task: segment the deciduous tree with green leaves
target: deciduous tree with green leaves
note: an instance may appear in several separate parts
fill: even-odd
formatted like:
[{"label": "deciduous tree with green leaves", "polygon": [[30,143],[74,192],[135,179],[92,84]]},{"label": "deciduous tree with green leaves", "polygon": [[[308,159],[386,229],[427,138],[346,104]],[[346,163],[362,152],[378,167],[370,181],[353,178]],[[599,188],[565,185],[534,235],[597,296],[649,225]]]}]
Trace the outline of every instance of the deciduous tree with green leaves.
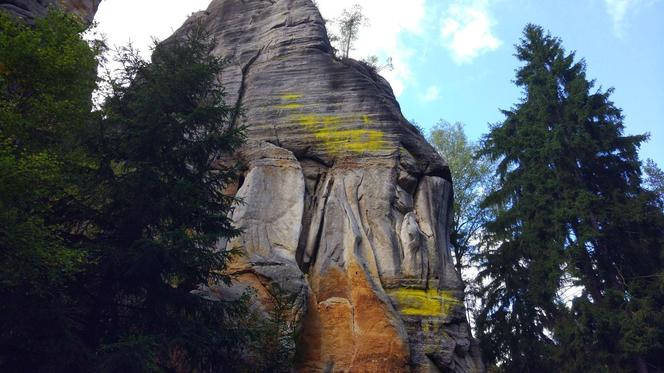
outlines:
[{"label": "deciduous tree with green leaves", "polygon": [[80,335],[83,308],[75,285],[77,276],[84,271],[88,260],[87,252],[68,239],[68,232],[63,226],[57,209],[63,202],[77,198],[94,158],[85,150],[83,136],[91,117],[91,95],[96,86],[96,59],[98,50],[80,37],[85,27],[74,18],[54,10],[43,19],[36,20],[34,27],[28,27],[0,11],[0,300],[0,371],[63,371],[69,364],[74,365],[91,357]]},{"label": "deciduous tree with green leaves", "polygon": [[472,256],[476,253],[475,245],[479,240],[479,235],[482,227],[491,215],[491,209],[479,206],[484,196],[491,190],[493,173],[491,164],[487,159],[476,157],[479,146],[468,139],[464,131],[463,124],[458,122],[453,124],[441,119],[432,129],[429,134],[429,141],[448,163],[452,175],[454,194],[454,211],[453,224],[450,237],[455,260],[455,266],[460,274],[468,266]]},{"label": "deciduous tree with green leaves", "polygon": [[[609,100],[612,92],[594,88],[594,82],[586,78],[584,60],[576,61],[574,53],[565,53],[559,39],[549,35],[539,26],[528,24],[516,49],[516,57],[524,64],[518,69],[515,82],[523,91],[523,98],[511,110],[504,110],[505,120],[493,126],[484,138],[481,153],[498,162],[498,186],[483,203],[499,207],[495,217],[486,227],[488,234],[480,278],[484,283],[482,308],[477,325],[484,352],[491,363],[499,363],[497,370],[508,372],[588,372],[655,371],[662,366],[664,319],[664,270],[664,219],[653,194],[642,187],[638,148],[647,136],[625,136],[621,111]],[[571,299],[561,299],[560,291],[570,280],[582,290]]]},{"label": "deciduous tree with green leaves", "polygon": [[354,4],[352,7],[344,9],[341,15],[336,21],[339,26],[339,30],[340,34],[339,41],[342,53],[342,58],[348,58],[354,42],[358,39],[360,28],[368,23],[368,19],[364,14],[362,8],[359,4]]}]

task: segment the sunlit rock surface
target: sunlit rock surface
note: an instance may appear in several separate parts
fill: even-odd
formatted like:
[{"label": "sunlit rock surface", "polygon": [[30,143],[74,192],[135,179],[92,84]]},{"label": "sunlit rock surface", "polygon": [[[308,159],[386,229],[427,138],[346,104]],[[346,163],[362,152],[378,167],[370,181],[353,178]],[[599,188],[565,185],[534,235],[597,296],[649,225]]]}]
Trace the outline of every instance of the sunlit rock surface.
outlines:
[{"label": "sunlit rock surface", "polygon": [[0,0],[0,9],[6,11],[23,19],[28,23],[32,24],[36,18],[45,16],[50,7],[58,7],[68,12],[75,14],[88,24],[91,23],[101,0]]},{"label": "sunlit rock surface", "polygon": [[300,326],[296,365],[301,372],[483,372],[478,345],[471,339],[463,305],[463,292],[449,254],[449,228],[451,220],[452,188],[448,166],[402,114],[388,82],[363,65],[352,60],[340,61],[333,57],[321,15],[310,0],[214,0],[206,11],[194,14],[173,37],[182,36],[191,27],[203,27],[217,39],[216,55],[231,59],[221,78],[227,90],[227,101],[244,109],[234,125],[247,127],[248,144],[237,154],[246,171],[236,193],[244,202],[236,207],[233,218],[245,234],[219,246],[242,250],[246,255],[231,266],[242,284],[254,286],[260,296],[275,284],[297,297],[293,312]]}]

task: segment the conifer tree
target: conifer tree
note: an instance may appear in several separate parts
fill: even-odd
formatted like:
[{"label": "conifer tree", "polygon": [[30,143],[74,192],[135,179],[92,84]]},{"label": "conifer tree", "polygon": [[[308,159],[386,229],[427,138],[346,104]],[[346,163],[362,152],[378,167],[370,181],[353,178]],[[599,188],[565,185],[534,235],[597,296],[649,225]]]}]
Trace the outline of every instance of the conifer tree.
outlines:
[{"label": "conifer tree", "polygon": [[235,199],[223,193],[224,187],[234,179],[234,168],[221,166],[216,160],[232,152],[243,140],[242,130],[231,125],[236,110],[226,105],[219,75],[225,61],[211,54],[214,43],[205,33],[195,29],[185,37],[157,46],[151,64],[126,48],[120,57],[121,72],[108,80],[103,103],[93,112],[92,92],[97,86],[96,69],[101,45],[87,43],[81,35],[85,27],[73,17],[53,9],[32,28],[0,13],[0,372],[66,372],[239,371],[240,350],[246,351],[252,320],[243,301],[217,299],[198,287],[230,281],[223,273],[231,252],[216,249],[217,240],[237,234],[228,214]]},{"label": "conifer tree", "polygon": [[219,166],[218,159],[232,153],[243,140],[242,131],[231,124],[235,109],[224,103],[224,91],[218,78],[225,61],[211,54],[214,42],[202,29],[195,27],[183,37],[156,45],[150,63],[141,59],[137,52],[129,48],[122,49],[119,58],[123,68],[110,82],[110,92],[102,106],[98,130],[99,135],[92,144],[99,157],[99,169],[86,203],[93,232],[81,243],[90,249],[95,271],[88,271],[84,280],[91,296],[87,320],[86,341],[92,346],[100,346],[95,364],[103,370],[116,371],[160,369],[164,370],[217,371],[230,368],[242,346],[239,325],[227,322],[231,304],[194,294],[200,285],[229,283],[230,279],[223,272],[232,252],[216,248],[219,238],[236,236],[240,232],[231,225],[230,212],[234,199],[224,193],[225,186],[235,178],[234,168]]},{"label": "conifer tree", "polygon": [[[488,360],[501,363],[499,369],[507,372],[586,371],[648,371],[662,364],[663,296],[663,219],[654,194],[642,188],[638,148],[647,136],[624,136],[622,111],[609,100],[612,90],[602,91],[585,77],[585,61],[575,61],[575,55],[564,51],[560,40],[547,34],[539,26],[527,25],[515,55],[523,64],[517,71],[515,83],[523,89],[523,98],[510,110],[502,111],[507,119],[491,127],[490,133],[484,137],[482,153],[498,161],[499,186],[484,201],[485,205],[499,206],[495,218],[487,226],[489,249],[485,254],[480,278],[483,282],[484,303],[478,318],[478,331]],[[563,290],[572,284],[582,289],[571,297],[563,298]]]}]

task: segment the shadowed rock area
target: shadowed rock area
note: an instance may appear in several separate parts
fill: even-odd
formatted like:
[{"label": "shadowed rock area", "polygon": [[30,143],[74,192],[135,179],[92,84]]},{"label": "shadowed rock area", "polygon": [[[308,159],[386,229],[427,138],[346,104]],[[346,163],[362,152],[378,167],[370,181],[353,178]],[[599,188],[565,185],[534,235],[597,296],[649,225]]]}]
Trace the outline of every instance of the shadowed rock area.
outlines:
[{"label": "shadowed rock area", "polygon": [[227,90],[227,101],[245,110],[234,125],[247,127],[248,142],[238,155],[246,170],[236,193],[245,202],[236,207],[233,219],[245,233],[239,238],[219,244],[223,248],[238,248],[247,254],[230,268],[238,277],[238,287],[252,285],[269,309],[268,287],[276,285],[297,297],[292,314],[300,326],[297,354],[298,369],[303,372],[483,372],[478,346],[470,336],[463,303],[463,290],[449,254],[449,228],[451,220],[452,187],[448,165],[403,116],[388,82],[362,64],[352,60],[340,61],[333,56],[323,20],[311,0],[214,0],[206,11],[195,13],[173,37],[181,36],[191,27],[203,27],[217,39],[216,55],[231,59],[221,78]]},{"label": "shadowed rock area", "polygon": [[81,18],[86,24],[91,24],[101,0],[2,0],[0,3],[0,8],[23,19],[30,24],[34,23],[35,18],[46,16],[49,7],[58,7],[68,12],[75,14]]}]

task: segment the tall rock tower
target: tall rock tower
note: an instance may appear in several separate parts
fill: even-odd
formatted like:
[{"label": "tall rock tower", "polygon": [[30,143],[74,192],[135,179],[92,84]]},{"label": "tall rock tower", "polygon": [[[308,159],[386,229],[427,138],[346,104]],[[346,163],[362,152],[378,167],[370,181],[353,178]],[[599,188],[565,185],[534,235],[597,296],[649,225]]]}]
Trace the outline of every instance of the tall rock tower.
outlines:
[{"label": "tall rock tower", "polygon": [[449,254],[449,229],[452,217],[452,182],[447,164],[403,116],[389,84],[374,71],[353,60],[340,61],[334,57],[321,15],[311,0],[214,0],[206,11],[194,14],[174,36],[183,35],[189,27],[203,27],[217,39],[216,55],[231,59],[221,78],[227,90],[227,101],[245,110],[234,125],[246,126],[248,142],[238,154],[246,170],[236,193],[243,201],[232,215],[237,226],[245,230],[242,236],[220,246],[241,249],[246,255],[231,268],[241,284],[254,286],[263,299],[271,283],[298,297],[295,310],[301,327],[297,350],[298,371],[307,372],[480,372],[484,370],[477,343],[471,338],[463,303],[463,290]]},{"label": "tall rock tower", "polygon": [[[206,11],[194,14],[175,35],[176,39],[192,27],[203,27],[217,39],[216,54],[231,60],[220,77],[227,90],[227,101],[245,110],[234,125],[247,127],[248,143],[237,153],[246,170],[235,194],[244,201],[234,211],[233,219],[244,232],[239,238],[219,244],[221,248],[236,248],[246,253],[229,268],[238,278],[235,288],[253,287],[269,308],[268,290],[275,285],[296,297],[293,313],[300,329],[297,351],[297,369],[302,372],[484,372],[479,349],[470,335],[463,302],[463,289],[449,255],[449,229],[452,217],[452,182],[447,164],[403,116],[389,84],[373,70],[353,60],[340,61],[334,57],[321,16],[311,0],[214,0]],[[0,0],[0,7],[31,22],[45,14],[49,6],[59,6],[91,23],[99,0]]]}]

